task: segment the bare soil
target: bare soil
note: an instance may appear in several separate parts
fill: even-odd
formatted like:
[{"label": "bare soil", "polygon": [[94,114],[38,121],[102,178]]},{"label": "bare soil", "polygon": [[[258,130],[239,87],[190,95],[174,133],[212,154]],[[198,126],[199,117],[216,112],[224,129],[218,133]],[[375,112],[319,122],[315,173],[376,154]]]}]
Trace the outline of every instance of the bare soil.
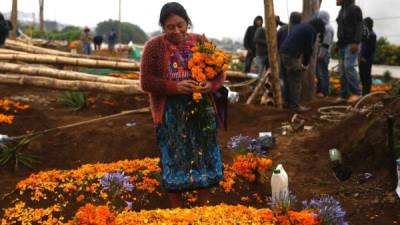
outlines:
[{"label": "bare soil", "polygon": [[[331,98],[316,100],[309,104],[313,110],[300,116],[306,121],[306,125],[313,126],[313,130],[282,136],[281,124],[290,120],[294,114],[286,109],[280,110],[259,105],[246,105],[242,103],[229,105],[228,130],[220,130],[219,135],[224,161],[229,163],[232,159],[232,155],[226,145],[231,137],[240,134],[256,136],[263,131],[271,131],[277,138],[277,146],[269,151],[269,155],[275,166],[279,163],[283,164],[289,176],[289,186],[295,193],[299,200],[309,199],[315,196],[327,194],[335,196],[343,205],[348,214],[347,219],[352,224],[364,225],[369,224],[383,225],[400,224],[400,201],[394,193],[392,178],[386,165],[391,163],[386,144],[387,128],[383,112],[369,118],[362,116],[354,116],[338,124],[328,123],[319,119],[317,109],[320,107],[334,104]],[[130,115],[46,134],[32,142],[27,151],[41,157],[41,162],[33,170],[22,167],[16,172],[11,166],[0,168],[0,196],[13,190],[17,182],[38,171],[53,169],[74,169],[83,164],[99,162],[110,162],[126,159],[140,159],[146,157],[158,157],[159,153],[155,143],[155,133],[150,113],[144,114]],[[75,112],[62,105],[58,100],[59,92],[50,90],[12,86],[0,86],[0,97],[5,98],[20,96],[32,100],[30,109],[17,112],[15,122],[11,125],[0,124],[0,134],[16,136],[32,131],[37,131],[117,113],[121,111],[139,108],[149,105],[146,96],[131,97],[102,95],[91,93],[89,95],[97,98],[95,102],[82,110]],[[332,174],[328,152],[329,148],[339,148],[344,156],[346,165],[352,169],[352,177],[347,181],[339,182]],[[212,199],[214,204],[221,202],[232,203],[242,203],[238,197],[228,198],[221,196]],[[399,119],[400,104],[388,107],[388,112],[394,112]],[[259,185],[254,187],[256,192],[263,193],[269,192],[269,187]],[[148,208],[160,207],[160,203],[150,202]],[[369,180],[362,177],[365,172],[374,175]],[[132,127],[125,125],[133,121],[137,124]],[[0,206],[2,208],[7,206],[4,201]]]}]

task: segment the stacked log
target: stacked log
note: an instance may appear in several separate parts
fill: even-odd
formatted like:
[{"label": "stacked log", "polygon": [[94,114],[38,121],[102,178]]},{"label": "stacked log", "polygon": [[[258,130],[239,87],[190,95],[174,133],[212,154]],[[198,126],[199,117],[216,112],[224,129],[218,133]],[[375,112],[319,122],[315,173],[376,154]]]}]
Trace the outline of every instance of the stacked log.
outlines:
[{"label": "stacked log", "polygon": [[[138,71],[140,68],[139,63],[132,60],[125,60],[106,57],[100,57],[103,59],[96,59],[96,57],[69,53],[55,50],[42,48],[15,41],[7,40],[6,45],[7,49],[0,49],[0,84],[28,85],[53,89],[80,91],[94,91],[115,94],[121,94],[128,95],[145,93],[140,88],[139,81],[135,80],[101,76],[94,75],[78,72],[55,69],[45,65],[64,65],[81,67],[102,68],[109,68],[121,70]],[[251,77],[244,73],[235,71],[227,71],[227,77],[231,78],[250,79]],[[41,64],[41,66],[35,66],[29,64]]]},{"label": "stacked log", "polygon": [[100,60],[108,60],[122,62],[126,62],[137,63],[137,62],[131,59],[130,59],[111,57],[100,56],[94,55],[74,54],[66,52],[51,49],[39,47],[31,45],[21,42],[7,39],[5,44],[5,48],[21,52],[36,54],[43,54],[57,56],[62,56],[76,58],[82,58]]}]

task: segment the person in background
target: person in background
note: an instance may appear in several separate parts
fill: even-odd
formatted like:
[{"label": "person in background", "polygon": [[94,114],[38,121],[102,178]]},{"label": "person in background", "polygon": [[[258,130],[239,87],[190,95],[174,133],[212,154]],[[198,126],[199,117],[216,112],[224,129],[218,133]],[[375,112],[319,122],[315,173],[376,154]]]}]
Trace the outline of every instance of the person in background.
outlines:
[{"label": "person in background", "polygon": [[[152,39],[145,44],[141,62],[141,71],[140,82],[142,90],[149,94],[151,110],[156,129],[156,135],[157,143],[161,153],[160,162],[162,173],[162,184],[167,191],[172,207],[183,207],[183,202],[180,194],[185,191],[197,190],[198,196],[197,202],[201,204],[207,204],[210,187],[218,185],[223,176],[220,148],[218,141],[215,103],[210,95],[221,87],[225,79],[225,74],[219,74],[215,80],[198,83],[193,80],[188,64],[191,56],[191,48],[198,43],[206,40],[204,36],[187,32],[192,23],[183,6],[175,2],[165,3],[161,10],[159,23],[163,30],[162,34]],[[204,104],[208,108],[201,122],[194,118],[190,121],[185,117],[191,114],[193,102],[192,95],[198,86],[203,87],[199,91],[203,94],[203,98],[208,99]],[[206,127],[199,124],[207,123]]]},{"label": "person in background", "polygon": [[93,40],[95,51],[100,51],[101,49],[101,45],[103,41],[103,36],[101,35],[96,35],[93,39]]},{"label": "person in background", "polygon": [[318,17],[322,19],[326,25],[325,28],[325,32],[321,36],[321,41],[318,47],[317,62],[316,70],[317,78],[317,85],[316,89],[318,97],[324,97],[329,95],[329,71],[328,67],[330,59],[331,49],[333,41],[334,33],[333,27],[329,24],[330,16],[328,12],[324,11],[320,11]]},{"label": "person in background", "polygon": [[374,59],[376,48],[377,37],[373,29],[373,22],[372,18],[368,17],[364,19],[364,23],[366,27],[367,27],[369,32],[367,33],[369,34],[363,41],[362,39],[361,48],[361,52],[359,58],[359,70],[362,87],[362,95],[366,95],[366,94],[370,93],[371,89],[372,81],[371,72],[372,66]]},{"label": "person in background", "polygon": [[325,32],[325,24],[320,18],[316,18],[307,23],[300,24],[294,27],[291,32],[281,46],[279,50],[284,71],[287,76],[287,92],[288,108],[298,113],[309,111],[309,108],[300,105],[301,89],[301,82],[303,74],[306,70],[309,64],[314,45],[318,34]]},{"label": "person in background", "polygon": [[346,101],[351,104],[356,102],[360,99],[361,91],[356,68],[360,49],[359,46],[362,40],[363,26],[363,17],[361,9],[354,2],[354,0],[336,0],[336,5],[341,7],[339,14],[336,20],[338,25],[338,29],[337,34],[338,38],[339,58],[340,84],[341,88],[340,92],[340,96],[336,101],[337,103]]},{"label": "person in background", "polygon": [[108,48],[110,52],[113,52],[114,50],[117,39],[117,35],[115,31],[116,30],[111,30],[111,31],[108,35]]},{"label": "person in background", "polygon": [[3,47],[5,43],[5,41],[9,34],[9,31],[12,30],[12,25],[9,20],[5,20],[3,14],[0,13],[0,47]]},{"label": "person in background", "polygon": [[81,36],[82,46],[83,44],[83,50],[84,54],[86,54],[90,55],[92,50],[91,45],[91,41],[92,43],[93,38],[90,32],[90,29],[86,27],[85,29],[84,27],[84,31]]},{"label": "person in background", "polygon": [[247,51],[247,55],[246,55],[244,72],[246,73],[250,72],[252,62],[255,56],[256,47],[255,45],[255,41],[254,39],[256,30],[263,25],[263,20],[261,16],[257,16],[253,21],[253,25],[248,27],[245,34],[243,44],[244,46]]},{"label": "person in background", "polygon": [[[289,25],[284,25],[278,29],[277,37],[278,50],[282,44],[287,37],[290,33],[291,30],[297,25],[301,23],[302,17],[301,13],[297,12],[292,12],[290,15],[289,21]],[[284,99],[285,105],[288,105],[288,95],[287,90],[286,88],[288,84],[287,79],[287,75],[285,74],[285,70],[283,69],[283,65],[280,61],[280,79],[282,95],[283,99]]]},{"label": "person in background", "polygon": [[254,38],[254,40],[256,48],[256,72],[258,75],[258,79],[260,79],[262,75],[263,71],[265,71],[269,66],[268,55],[268,49],[266,39],[266,35],[265,28],[261,25],[256,31]]},{"label": "person in background", "polygon": [[280,20],[280,16],[275,16],[276,22],[276,28],[281,27],[286,25],[288,25]]}]

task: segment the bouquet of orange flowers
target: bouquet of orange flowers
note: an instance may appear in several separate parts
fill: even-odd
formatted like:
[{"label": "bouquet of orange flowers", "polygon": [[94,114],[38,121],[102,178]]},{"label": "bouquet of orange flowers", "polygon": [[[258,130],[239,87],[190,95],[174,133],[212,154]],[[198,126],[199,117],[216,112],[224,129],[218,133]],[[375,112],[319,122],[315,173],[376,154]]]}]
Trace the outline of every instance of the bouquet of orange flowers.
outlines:
[{"label": "bouquet of orange flowers", "polygon": [[[191,71],[193,79],[198,82],[203,82],[208,80],[212,80],[228,69],[229,58],[221,49],[217,49],[211,42],[207,41],[205,42],[196,44],[191,50],[192,52],[192,57],[188,63],[188,67]],[[195,92],[193,95],[193,101],[199,102],[202,97],[201,92]],[[201,85],[196,89],[201,90]]]}]

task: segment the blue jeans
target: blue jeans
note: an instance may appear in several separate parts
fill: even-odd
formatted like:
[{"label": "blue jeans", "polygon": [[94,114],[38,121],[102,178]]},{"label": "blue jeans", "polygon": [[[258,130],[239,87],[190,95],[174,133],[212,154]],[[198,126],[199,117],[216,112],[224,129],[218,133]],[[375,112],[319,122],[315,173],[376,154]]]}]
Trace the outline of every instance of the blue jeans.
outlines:
[{"label": "blue jeans", "polygon": [[252,52],[248,51],[245,59],[245,67],[244,72],[246,73],[250,72],[251,68],[252,62],[255,56],[254,50],[252,50],[250,51]]},{"label": "blue jeans", "polygon": [[353,53],[351,51],[351,46],[350,44],[345,47],[339,49],[339,62],[340,78],[341,88],[340,93],[340,97],[345,98],[350,94],[357,95],[361,95],[361,91],[358,76],[356,69],[358,58],[359,52]]},{"label": "blue jeans", "polygon": [[260,55],[256,56],[256,73],[257,73],[259,78],[261,78],[262,73],[268,64],[267,59],[267,57],[265,56],[258,56]]},{"label": "blue jeans", "polygon": [[318,58],[317,63],[317,81],[318,79],[317,86],[317,93],[322,93],[326,96],[328,96],[329,92],[329,72],[328,67],[330,59],[329,55],[327,55],[322,58]]},{"label": "blue jeans", "polygon": [[83,43],[83,50],[84,54],[86,54],[90,55],[91,53],[91,49],[92,51],[91,46],[91,44],[89,43]]}]

